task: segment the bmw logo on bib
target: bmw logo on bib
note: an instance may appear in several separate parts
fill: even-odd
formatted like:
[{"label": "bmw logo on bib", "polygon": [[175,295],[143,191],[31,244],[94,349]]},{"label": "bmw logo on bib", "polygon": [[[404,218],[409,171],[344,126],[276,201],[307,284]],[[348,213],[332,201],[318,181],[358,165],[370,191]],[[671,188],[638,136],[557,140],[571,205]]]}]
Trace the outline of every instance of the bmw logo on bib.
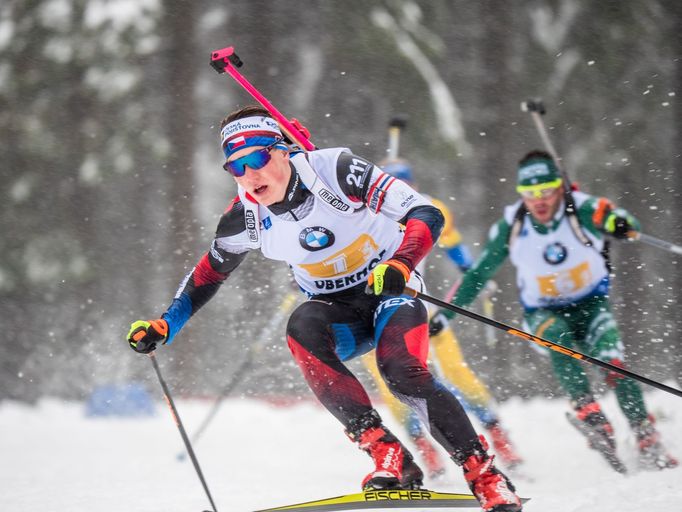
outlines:
[{"label": "bmw logo on bib", "polygon": [[546,262],[550,264],[555,265],[562,263],[566,259],[568,251],[567,248],[558,242],[554,242],[545,248],[543,256]]},{"label": "bmw logo on bib", "polygon": [[326,228],[318,226],[313,227],[309,227],[300,232],[299,237],[300,245],[305,249],[311,251],[316,251],[321,250],[333,245],[335,238],[334,234]]}]

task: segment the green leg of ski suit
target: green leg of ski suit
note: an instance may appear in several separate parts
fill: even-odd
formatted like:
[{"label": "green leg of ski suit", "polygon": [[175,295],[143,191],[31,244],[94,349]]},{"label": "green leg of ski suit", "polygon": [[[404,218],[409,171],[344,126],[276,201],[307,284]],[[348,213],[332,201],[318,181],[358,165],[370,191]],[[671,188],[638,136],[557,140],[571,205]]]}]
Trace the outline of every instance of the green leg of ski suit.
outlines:
[{"label": "green leg of ski suit", "polygon": [[[623,346],[617,326],[605,297],[593,297],[570,306],[553,309],[540,309],[525,314],[526,323],[534,334],[591,356],[606,362],[623,361]],[[573,400],[590,393],[590,385],[582,362],[554,351],[549,351],[554,372],[563,388]],[[628,378],[616,378],[612,372],[606,382],[615,383],[615,391],[619,405],[631,425],[637,425],[648,417],[641,390],[637,382]]]}]

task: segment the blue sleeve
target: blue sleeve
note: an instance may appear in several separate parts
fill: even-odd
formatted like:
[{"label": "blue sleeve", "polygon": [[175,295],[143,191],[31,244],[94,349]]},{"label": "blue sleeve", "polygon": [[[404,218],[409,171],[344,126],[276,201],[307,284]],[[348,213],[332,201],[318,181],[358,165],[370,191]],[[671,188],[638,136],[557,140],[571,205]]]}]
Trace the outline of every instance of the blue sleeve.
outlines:
[{"label": "blue sleeve", "polygon": [[169,330],[166,344],[171,344],[175,335],[179,332],[192,315],[192,303],[190,298],[186,293],[181,293],[179,297],[174,300],[167,310],[162,316],[163,319],[167,321]]},{"label": "blue sleeve", "polygon": [[447,249],[446,253],[450,258],[458,267],[460,271],[465,272],[473,266],[473,259],[470,252],[469,247],[461,243],[457,245],[448,249]]}]

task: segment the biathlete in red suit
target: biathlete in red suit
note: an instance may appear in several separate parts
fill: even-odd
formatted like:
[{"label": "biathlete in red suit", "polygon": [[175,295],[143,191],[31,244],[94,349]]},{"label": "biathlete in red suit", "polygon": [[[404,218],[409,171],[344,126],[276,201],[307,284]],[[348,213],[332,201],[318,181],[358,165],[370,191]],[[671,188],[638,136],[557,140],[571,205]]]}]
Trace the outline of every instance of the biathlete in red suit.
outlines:
[{"label": "biathlete in red suit", "polygon": [[393,394],[417,412],[434,437],[463,469],[467,481],[485,511],[520,511],[521,503],[508,479],[495,468],[484,438],[478,437],[457,399],[431,374],[426,364],[428,346],[427,315],[424,303],[403,293],[406,286],[422,290],[421,278],[414,269],[434,245],[442,229],[443,217],[439,210],[407,184],[387,174],[378,167],[343,148],[322,149],[306,153],[290,151],[275,120],[261,107],[251,106],[232,113],[221,124],[221,139],[226,161],[224,167],[238,183],[238,195],[220,220],[212,246],[182,283],[172,303],[159,320],[133,322],[127,339],[133,349],[144,354],[154,350],[159,343],[169,344],[192,315],[210,299],[251,250],[258,249],[268,258],[287,262],[299,286],[310,297],[290,316],[286,333],[288,345],[305,378],[317,398],[342,424],[347,435],[372,457],[376,468],[362,481],[363,489],[408,489],[421,487],[423,476],[408,450],[384,425],[362,385],[343,362],[374,349],[381,374]]}]

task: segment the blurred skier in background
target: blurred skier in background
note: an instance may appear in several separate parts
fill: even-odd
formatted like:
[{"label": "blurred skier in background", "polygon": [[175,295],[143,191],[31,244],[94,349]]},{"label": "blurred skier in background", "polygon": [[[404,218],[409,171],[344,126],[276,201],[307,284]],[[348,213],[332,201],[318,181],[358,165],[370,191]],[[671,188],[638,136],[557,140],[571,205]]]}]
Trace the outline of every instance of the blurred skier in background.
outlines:
[{"label": "blurred skier in background", "polygon": [[[433,355],[431,363],[436,367],[444,382],[453,392],[468,412],[474,414],[488,432],[494,450],[504,465],[510,469],[516,468],[522,461],[513,446],[506,431],[501,426],[490,391],[465,362],[459,343],[452,329],[448,325],[438,333],[430,338]],[[391,394],[381,378],[374,358],[370,354],[363,356],[363,362],[374,378],[382,398],[395,418],[404,426],[415,444],[431,477],[437,477],[445,472],[445,465],[437,450],[427,437],[417,415],[406,407]],[[444,225],[438,244],[463,274],[473,265],[470,249],[462,242],[461,235],[454,222],[453,214],[443,202],[423,194],[444,216]],[[383,171],[403,181],[416,190],[413,167],[407,160],[397,158],[383,161],[379,164]],[[426,258],[417,265],[417,271],[424,277]]]},{"label": "blurred skier in background", "polygon": [[[609,304],[609,266],[604,237],[627,238],[630,231],[639,231],[639,223],[633,216],[604,198],[593,197],[566,187],[555,163],[547,152],[535,150],[524,156],[518,166],[517,191],[522,198],[505,209],[503,218],[493,225],[481,256],[465,275],[452,303],[464,307],[470,304],[508,256],[515,267],[526,328],[536,335],[620,367],[625,367],[623,343]],[[554,373],[570,399],[575,414],[569,418],[589,440],[590,447],[602,452],[617,470],[626,471],[616,456],[613,428],[593,394],[586,373],[576,359],[551,351],[550,355]],[[663,447],[652,416],[648,414],[639,384],[615,372],[604,374],[607,385],[615,390],[618,403],[636,437],[640,464],[646,468],[660,469],[674,467],[679,463]],[[430,320],[430,332],[440,332],[454,316],[454,312],[442,309]]]},{"label": "blurred skier in background", "polygon": [[427,314],[424,304],[404,293],[406,285],[422,290],[421,278],[415,270],[439,236],[444,221],[441,212],[415,190],[342,147],[303,152],[291,152],[276,121],[261,106],[249,106],[229,114],[221,124],[221,144],[226,160],[224,168],[238,184],[238,194],[221,218],[211,247],[183,281],[170,306],[158,319],[134,321],[126,338],[135,351],[148,354],[159,344],[169,344],[192,315],[216,293],[221,283],[234,271],[251,250],[260,249],[265,257],[286,262],[309,299],[295,309],[287,324],[286,342],[316,398],[339,420],[349,438],[371,457],[376,467],[362,482],[363,489],[410,489],[422,486],[423,474],[404,445],[386,428],[361,384],[343,362],[374,349],[380,374],[393,394],[418,412],[423,423],[463,471],[470,488],[486,512],[519,512],[522,506],[508,478],[495,467],[484,437],[478,436],[455,396],[432,375],[427,366],[428,341]]}]

